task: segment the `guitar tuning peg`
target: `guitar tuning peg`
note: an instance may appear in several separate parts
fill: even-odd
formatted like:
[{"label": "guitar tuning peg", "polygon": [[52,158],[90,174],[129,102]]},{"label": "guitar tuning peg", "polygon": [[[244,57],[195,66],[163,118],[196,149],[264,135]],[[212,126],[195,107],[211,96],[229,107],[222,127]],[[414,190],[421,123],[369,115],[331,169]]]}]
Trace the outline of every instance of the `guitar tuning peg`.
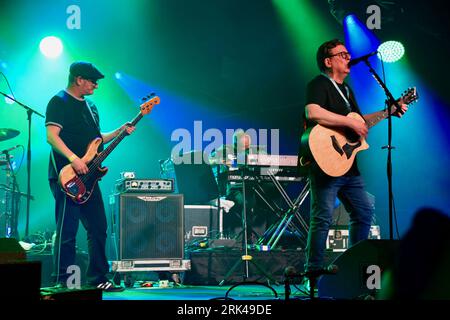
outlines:
[{"label": "guitar tuning peg", "polygon": [[144,102],[147,100],[147,97],[144,97],[141,99],[143,103]]}]

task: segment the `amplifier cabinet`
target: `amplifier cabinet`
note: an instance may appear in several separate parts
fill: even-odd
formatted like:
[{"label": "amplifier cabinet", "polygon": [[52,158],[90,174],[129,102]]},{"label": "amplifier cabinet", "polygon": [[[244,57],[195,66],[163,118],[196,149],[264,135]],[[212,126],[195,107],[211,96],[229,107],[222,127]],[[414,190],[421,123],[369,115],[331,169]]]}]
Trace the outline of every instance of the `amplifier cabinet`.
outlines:
[{"label": "amplifier cabinet", "polygon": [[219,216],[219,211],[217,207],[208,205],[184,205],[184,219],[185,233],[184,233],[186,244],[189,244],[191,241],[201,239],[201,238],[214,239],[220,235],[222,222]]},{"label": "amplifier cabinet", "polygon": [[154,260],[183,259],[184,255],[184,235],[183,198],[183,194],[139,193],[121,193],[115,195],[110,198],[110,203],[113,209],[112,216],[113,245],[116,252],[113,260],[123,261],[127,260],[131,261],[136,260]]}]

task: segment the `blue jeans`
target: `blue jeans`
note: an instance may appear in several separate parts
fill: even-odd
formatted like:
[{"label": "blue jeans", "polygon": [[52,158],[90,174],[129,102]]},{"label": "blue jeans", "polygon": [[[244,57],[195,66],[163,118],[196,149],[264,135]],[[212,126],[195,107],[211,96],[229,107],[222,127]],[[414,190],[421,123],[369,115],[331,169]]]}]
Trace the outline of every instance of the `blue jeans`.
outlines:
[{"label": "blue jeans", "polygon": [[310,199],[311,204],[310,219],[310,226],[306,251],[306,257],[305,270],[309,271],[323,268],[324,255],[328,234],[332,220],[336,196],[342,202],[346,210],[350,214],[349,219],[350,223],[349,236],[349,247],[360,241],[368,238],[370,228],[374,209],[368,198],[365,188],[363,180],[361,176],[351,176],[333,177],[317,174],[310,174]]}]

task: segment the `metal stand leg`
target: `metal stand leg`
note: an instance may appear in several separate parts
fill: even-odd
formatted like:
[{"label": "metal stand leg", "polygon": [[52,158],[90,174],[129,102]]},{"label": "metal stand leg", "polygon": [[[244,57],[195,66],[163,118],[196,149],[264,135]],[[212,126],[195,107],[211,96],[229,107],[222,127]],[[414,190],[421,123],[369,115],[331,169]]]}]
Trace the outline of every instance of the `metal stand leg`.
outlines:
[{"label": "metal stand leg", "polygon": [[240,259],[236,261],[232,268],[226,274],[224,279],[219,282],[220,286],[224,284],[233,273],[238,266],[239,266],[242,261],[244,262],[244,269],[243,282],[246,282],[249,277],[249,263],[253,264],[258,271],[271,281],[278,284],[276,280],[265,272],[257,263],[252,260],[253,258],[248,252],[248,242],[246,206],[246,191],[244,170],[242,170],[242,181],[243,203],[242,221],[243,227],[243,245],[244,255]]},{"label": "metal stand leg", "polygon": [[[265,246],[267,250],[271,250],[275,248],[282,235],[288,227],[296,230],[300,234],[304,233],[306,235],[308,232],[308,226],[302,217],[297,213],[309,193],[309,182],[307,182],[302,191],[293,203],[279,182],[275,178],[274,176],[271,176],[272,180],[279,191],[289,206],[290,208],[282,215],[281,220],[273,225],[268,229],[275,230],[266,244],[262,243],[264,239],[260,239],[258,242],[259,245]],[[297,217],[300,223],[304,230],[300,230],[292,221],[294,217]]]}]

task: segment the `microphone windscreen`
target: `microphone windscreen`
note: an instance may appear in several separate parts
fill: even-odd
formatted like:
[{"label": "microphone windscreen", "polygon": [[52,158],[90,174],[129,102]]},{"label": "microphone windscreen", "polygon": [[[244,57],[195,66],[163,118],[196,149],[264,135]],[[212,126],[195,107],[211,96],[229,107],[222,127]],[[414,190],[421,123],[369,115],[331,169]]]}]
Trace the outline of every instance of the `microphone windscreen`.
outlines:
[{"label": "microphone windscreen", "polygon": [[327,267],[327,271],[331,274],[336,274],[339,270],[338,266],[334,264],[332,264]]},{"label": "microphone windscreen", "polygon": [[296,270],[294,266],[289,266],[285,268],[284,273],[285,276],[291,276],[296,274]]}]

